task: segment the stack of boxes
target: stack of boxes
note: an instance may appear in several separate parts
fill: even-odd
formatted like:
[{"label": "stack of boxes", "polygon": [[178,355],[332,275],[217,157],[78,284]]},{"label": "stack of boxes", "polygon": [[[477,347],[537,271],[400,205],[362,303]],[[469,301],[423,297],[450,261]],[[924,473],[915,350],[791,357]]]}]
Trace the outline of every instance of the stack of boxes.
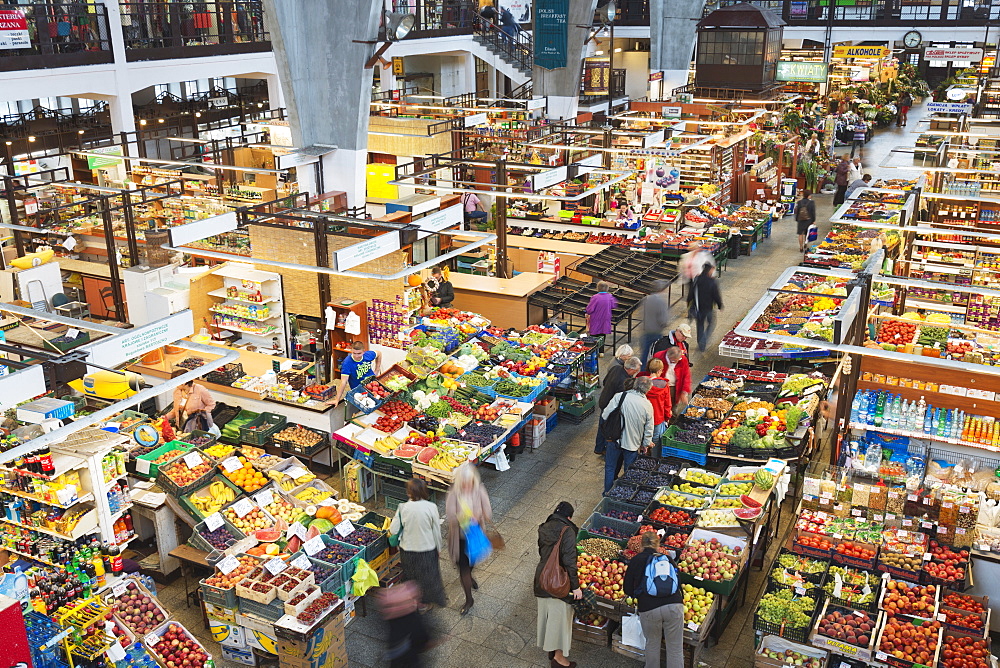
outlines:
[{"label": "stack of boxes", "polygon": [[522,432],[522,442],[533,449],[538,448],[545,440],[549,430],[547,422],[557,415],[559,403],[555,397],[546,397],[535,404],[532,417],[527,423]]},{"label": "stack of boxes", "polygon": [[345,603],[341,600],[320,620],[314,626],[306,628],[290,617],[281,618],[275,627],[280,668],[346,668],[348,664],[345,640],[345,625],[347,620]]}]

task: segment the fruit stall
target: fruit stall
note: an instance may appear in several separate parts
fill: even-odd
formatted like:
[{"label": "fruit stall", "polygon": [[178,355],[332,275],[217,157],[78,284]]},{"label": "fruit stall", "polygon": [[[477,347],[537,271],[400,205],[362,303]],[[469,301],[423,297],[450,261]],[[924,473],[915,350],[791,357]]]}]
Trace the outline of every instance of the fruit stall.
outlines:
[{"label": "fruit stall", "polygon": [[641,658],[642,649],[624,643],[619,628],[624,618],[636,613],[635,601],[622,587],[627,562],[639,552],[642,534],[651,531],[661,534],[661,552],[674,556],[682,585],[685,613],[685,654],[695,660],[710,636],[718,640],[735,611],[744,603],[749,568],[761,560],[777,527],[777,508],[781,501],[774,492],[775,482],[785,474],[785,462],[772,458],[762,466],[728,466],[716,474],[676,458],[639,456],[610,490],[580,528],[577,545],[581,586],[594,592],[597,604],[593,613],[577,617],[574,627],[574,638],[598,644],[610,644],[616,652]]}]

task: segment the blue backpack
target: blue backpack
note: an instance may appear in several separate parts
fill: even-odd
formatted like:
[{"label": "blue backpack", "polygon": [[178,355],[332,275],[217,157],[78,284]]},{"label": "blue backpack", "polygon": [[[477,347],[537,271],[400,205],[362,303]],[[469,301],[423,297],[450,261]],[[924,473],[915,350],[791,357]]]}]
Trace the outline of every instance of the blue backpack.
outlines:
[{"label": "blue backpack", "polygon": [[665,555],[659,554],[651,557],[646,565],[644,581],[638,585],[636,595],[645,594],[656,597],[668,597],[677,593],[679,586],[678,574],[674,563]]}]

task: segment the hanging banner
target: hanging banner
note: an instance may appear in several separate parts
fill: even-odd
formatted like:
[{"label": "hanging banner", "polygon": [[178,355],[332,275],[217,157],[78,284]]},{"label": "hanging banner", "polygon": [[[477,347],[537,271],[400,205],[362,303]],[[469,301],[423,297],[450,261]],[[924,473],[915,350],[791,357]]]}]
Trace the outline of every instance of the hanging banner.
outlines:
[{"label": "hanging banner", "polygon": [[534,64],[548,70],[567,67],[568,34],[568,20],[569,0],[536,0],[536,12],[533,37],[534,43]]},{"label": "hanging banner", "polygon": [[376,259],[401,248],[400,235],[398,231],[392,230],[334,252],[337,271],[344,271],[369,261]]},{"label": "hanging banner", "polygon": [[28,25],[24,14],[21,10],[3,9],[0,12],[0,49],[18,49],[31,47]]},{"label": "hanging banner", "polygon": [[92,170],[102,168],[123,164],[123,160],[111,156],[123,156],[123,151],[121,146],[110,146],[106,147],[99,147],[91,149],[87,152],[92,153],[106,154],[110,157],[104,158],[93,155],[87,155],[88,169]]},{"label": "hanging banner", "polygon": [[607,95],[609,90],[610,68],[610,59],[599,57],[584,58],[583,70],[584,74],[584,84],[583,95]]},{"label": "hanging banner", "polygon": [[496,4],[501,11],[506,10],[510,12],[516,22],[522,24],[531,22],[531,0],[498,0]]},{"label": "hanging banner", "polygon": [[891,51],[888,47],[874,46],[845,46],[835,46],[833,55],[837,58],[870,58],[879,59],[891,56]]},{"label": "hanging banner", "polygon": [[778,61],[777,66],[775,79],[778,81],[799,82],[825,82],[827,79],[828,71],[826,63],[818,62]]}]

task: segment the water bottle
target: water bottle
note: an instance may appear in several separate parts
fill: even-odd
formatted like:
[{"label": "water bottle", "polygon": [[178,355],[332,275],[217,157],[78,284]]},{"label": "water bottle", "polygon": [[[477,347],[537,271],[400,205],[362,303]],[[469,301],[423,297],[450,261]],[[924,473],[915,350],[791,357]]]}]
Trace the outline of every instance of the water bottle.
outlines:
[{"label": "water bottle", "polygon": [[872,475],[878,475],[880,465],[882,458],[882,451],[881,446],[874,442],[869,444],[865,455],[865,467]]},{"label": "water bottle", "polygon": [[883,423],[883,419],[885,410],[886,398],[886,393],[879,390],[876,406],[873,425],[877,427],[881,427]]},{"label": "water bottle", "polygon": [[852,401],[850,422],[855,423],[859,423],[860,419],[860,415],[862,398],[862,393],[857,391]]}]

